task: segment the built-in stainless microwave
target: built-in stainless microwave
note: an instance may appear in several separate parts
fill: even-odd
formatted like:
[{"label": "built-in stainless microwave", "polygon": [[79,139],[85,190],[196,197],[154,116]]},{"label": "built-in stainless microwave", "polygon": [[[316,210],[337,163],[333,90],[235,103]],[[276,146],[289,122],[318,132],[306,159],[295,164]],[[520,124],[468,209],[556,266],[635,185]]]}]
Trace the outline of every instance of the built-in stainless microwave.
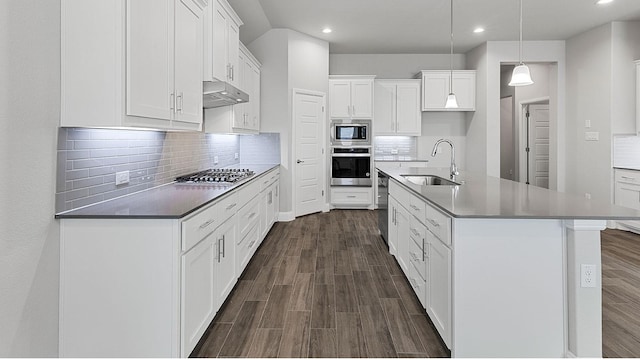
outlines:
[{"label": "built-in stainless microwave", "polygon": [[330,133],[331,135],[331,142],[333,146],[350,146],[354,145],[359,146],[371,146],[371,120],[363,120],[339,119],[341,120],[334,119],[331,123]]}]

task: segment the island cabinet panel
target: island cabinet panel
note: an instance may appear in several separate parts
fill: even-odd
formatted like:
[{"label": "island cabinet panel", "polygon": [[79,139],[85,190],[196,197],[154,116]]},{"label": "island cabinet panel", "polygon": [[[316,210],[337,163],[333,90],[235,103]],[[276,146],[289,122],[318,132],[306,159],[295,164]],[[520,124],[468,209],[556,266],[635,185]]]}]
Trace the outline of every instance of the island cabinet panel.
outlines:
[{"label": "island cabinet panel", "polygon": [[[452,356],[459,357],[565,357],[565,321],[564,308],[566,300],[563,295],[564,283],[564,226],[562,220],[502,219],[455,219],[453,227],[455,251],[453,255],[454,268],[453,277],[453,343]],[[432,250],[430,260],[435,256]]]}]

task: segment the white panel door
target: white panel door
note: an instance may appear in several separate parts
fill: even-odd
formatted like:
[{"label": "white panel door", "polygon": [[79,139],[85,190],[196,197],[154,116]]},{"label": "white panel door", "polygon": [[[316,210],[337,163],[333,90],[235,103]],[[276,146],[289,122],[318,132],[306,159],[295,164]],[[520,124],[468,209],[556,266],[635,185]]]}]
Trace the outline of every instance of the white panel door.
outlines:
[{"label": "white panel door", "polygon": [[330,114],[331,118],[349,118],[351,115],[351,82],[347,80],[330,80],[329,85],[329,90]]},{"label": "white panel door", "polygon": [[216,245],[214,236],[211,234],[182,256],[182,292],[181,296],[182,322],[182,338],[183,354],[189,354],[202,336],[216,313],[214,294],[214,266],[216,259]]},{"label": "white panel door", "polygon": [[420,100],[420,83],[406,84],[401,83],[397,85],[397,95],[396,97],[397,101],[396,112],[397,122],[396,131],[398,135],[404,135],[421,136],[421,123]]},{"label": "white panel door", "polygon": [[175,81],[176,103],[175,120],[185,122],[200,124],[202,120],[202,113],[203,109],[202,102],[202,68],[203,56],[202,52],[203,18],[203,11],[191,0],[176,0],[175,5]]},{"label": "white panel door", "polygon": [[351,83],[351,114],[352,118],[373,118],[373,81],[369,80],[353,80]]},{"label": "white panel door", "polygon": [[529,105],[529,122],[530,126],[529,137],[529,144],[530,148],[529,159],[529,182],[533,185],[545,188],[549,188],[549,155],[550,147],[549,134],[550,130],[549,119],[549,105]]},{"label": "white panel door", "polygon": [[375,81],[375,91],[374,96],[375,100],[374,104],[376,114],[373,125],[375,135],[395,135],[396,126],[396,84],[392,82],[380,81]]},{"label": "white panel door", "polygon": [[127,58],[127,77],[126,99],[127,115],[169,120],[172,116],[173,98],[173,68],[174,0],[128,0],[127,5],[127,24],[126,28]]},{"label": "white panel door", "polygon": [[314,95],[294,92],[294,101],[295,143],[296,148],[295,153],[295,216],[300,216],[321,211],[324,201],[323,193],[324,189],[324,180],[322,147],[324,142],[324,130],[325,124],[324,117],[324,95]]}]

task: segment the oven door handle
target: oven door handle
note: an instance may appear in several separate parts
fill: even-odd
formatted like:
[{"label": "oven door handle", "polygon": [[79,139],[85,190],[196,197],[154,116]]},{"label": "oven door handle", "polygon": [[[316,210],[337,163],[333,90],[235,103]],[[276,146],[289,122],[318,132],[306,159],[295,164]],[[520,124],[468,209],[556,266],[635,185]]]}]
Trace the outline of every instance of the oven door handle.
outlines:
[{"label": "oven door handle", "polygon": [[333,157],[371,157],[371,154],[352,153],[333,153],[332,156]]}]

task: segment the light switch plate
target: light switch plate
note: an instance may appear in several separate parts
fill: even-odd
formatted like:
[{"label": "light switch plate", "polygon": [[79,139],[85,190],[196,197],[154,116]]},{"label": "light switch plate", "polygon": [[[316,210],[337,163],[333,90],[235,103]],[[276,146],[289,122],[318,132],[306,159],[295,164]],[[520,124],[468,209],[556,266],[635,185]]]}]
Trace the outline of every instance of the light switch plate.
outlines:
[{"label": "light switch plate", "polygon": [[130,175],[129,171],[124,171],[120,172],[116,172],[115,181],[116,186],[129,183],[130,179]]},{"label": "light switch plate", "polygon": [[218,161],[218,156],[214,156],[214,164],[218,164],[219,160]]}]

